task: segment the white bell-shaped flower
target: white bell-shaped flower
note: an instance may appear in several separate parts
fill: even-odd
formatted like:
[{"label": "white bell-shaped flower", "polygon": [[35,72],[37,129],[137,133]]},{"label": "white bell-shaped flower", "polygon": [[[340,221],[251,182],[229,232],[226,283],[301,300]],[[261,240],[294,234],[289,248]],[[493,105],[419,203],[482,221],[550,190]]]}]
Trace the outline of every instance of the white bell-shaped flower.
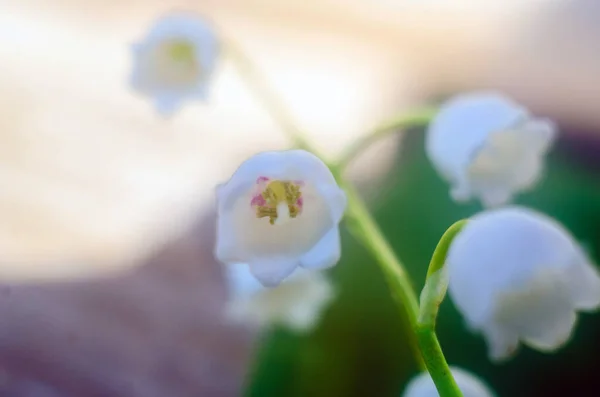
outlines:
[{"label": "white bell-shaped flower", "polygon": [[556,136],[556,127],[549,120],[533,118],[527,110],[502,95],[491,93],[475,93],[456,96],[443,105],[427,131],[426,144],[427,155],[437,170],[451,185],[451,195],[454,200],[461,202],[477,197],[487,207],[502,205],[510,201],[514,194],[532,188],[540,178],[543,170],[545,156]]},{"label": "white bell-shaped flower", "polygon": [[278,286],[271,288],[264,288],[250,272],[249,267],[244,263],[226,265],[226,278],[229,289],[229,296],[225,313],[227,318],[233,322],[247,325],[261,329],[275,324],[279,324],[301,332],[308,331],[316,325],[323,311],[334,298],[334,291],[331,284],[323,272],[298,269]]},{"label": "white bell-shaped flower", "polygon": [[206,21],[196,16],[184,13],[171,13],[156,21],[143,40],[133,45],[133,69],[131,77],[131,84],[134,89],[153,98],[157,109],[162,115],[168,115],[174,112],[185,100],[195,98],[204,99],[207,94],[209,80],[215,68],[218,52],[218,43],[214,33]]},{"label": "white bell-shaped flower", "polygon": [[567,342],[575,325],[577,311],[596,310],[600,305],[600,278],[594,265],[566,229],[552,219],[535,211],[519,207],[510,207],[483,212],[473,217],[451,243],[446,263],[449,273],[449,294],[473,331],[482,333],[487,342],[490,359],[501,360],[509,357],[515,352],[520,340],[527,345],[542,351],[553,351]]},{"label": "white bell-shaped flower", "polygon": [[[467,371],[457,367],[449,367],[456,382],[464,397],[494,397],[494,394],[484,382],[474,375]],[[439,397],[437,390],[428,372],[423,372],[411,380],[403,393],[403,397]]]},{"label": "white bell-shaped flower", "polygon": [[217,238],[215,256],[224,263],[247,263],[253,275],[265,286],[272,287],[277,285],[299,266],[309,269],[323,269],[334,265],[338,262],[341,252],[339,230],[339,223],[346,207],[346,195],[338,186],[330,170],[319,158],[303,150],[262,152],[243,162],[228,182],[218,187],[217,192],[218,207]]}]

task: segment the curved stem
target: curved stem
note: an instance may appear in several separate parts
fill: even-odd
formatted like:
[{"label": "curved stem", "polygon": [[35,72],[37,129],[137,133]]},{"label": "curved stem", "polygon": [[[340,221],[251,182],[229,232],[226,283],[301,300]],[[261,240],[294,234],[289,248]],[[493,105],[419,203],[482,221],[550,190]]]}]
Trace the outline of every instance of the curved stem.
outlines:
[{"label": "curved stem", "polygon": [[[347,210],[345,219],[349,229],[356,239],[361,241],[376,259],[384,275],[392,295],[403,315],[406,319],[411,330],[416,329],[419,307],[415,291],[406,272],[365,205],[353,186],[336,175],[339,185],[345,190],[348,201]],[[413,339],[409,341],[418,365],[421,369],[425,368],[413,332],[406,332]]]},{"label": "curved stem", "polygon": [[349,145],[342,153],[339,157],[335,165],[340,168],[345,168],[358,154],[383,137],[395,132],[399,129],[415,127],[425,125],[433,118],[437,110],[434,108],[424,108],[412,112],[408,115],[403,114],[392,118],[381,124],[369,133]]},{"label": "curved stem", "polygon": [[468,221],[467,219],[463,219],[458,221],[453,224],[445,231],[437,245],[432,256],[429,267],[428,266],[427,278],[437,271],[443,268],[445,263],[448,251],[453,240],[466,224]]},{"label": "curved stem", "polygon": [[255,94],[257,99],[260,100],[265,108],[276,121],[292,141],[293,145],[299,148],[314,152],[314,149],[305,137],[306,135],[304,131],[298,127],[290,111],[282,102],[266,80],[253,63],[237,45],[232,40],[227,40],[225,47],[243,79],[248,86]]},{"label": "curved stem", "polygon": [[466,224],[467,220],[460,220],[448,228],[437,245],[431,259],[427,274],[426,282],[420,297],[420,309],[416,327],[417,340],[427,368],[441,397],[450,397],[462,395],[450,371],[435,332],[436,321],[439,307],[445,296],[448,284],[447,270],[444,266],[449,248],[453,240]]},{"label": "curved stem", "polygon": [[441,346],[434,331],[418,328],[416,331],[417,339],[427,369],[435,385],[440,397],[463,397],[463,394],[453,377],[442,351]]}]

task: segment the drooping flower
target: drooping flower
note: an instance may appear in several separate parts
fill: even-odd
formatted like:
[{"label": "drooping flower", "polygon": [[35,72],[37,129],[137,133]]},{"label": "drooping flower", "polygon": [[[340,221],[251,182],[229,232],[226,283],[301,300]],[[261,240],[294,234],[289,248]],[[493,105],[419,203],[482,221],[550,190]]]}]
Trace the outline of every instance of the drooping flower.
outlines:
[{"label": "drooping flower", "polygon": [[226,278],[229,289],[229,297],[225,313],[227,318],[235,322],[259,328],[267,327],[274,324],[281,324],[299,332],[311,330],[316,324],[322,312],[334,297],[334,289],[323,272],[302,269],[298,269],[278,286],[271,288],[264,288],[250,272],[249,267],[245,264],[238,263],[226,265]]},{"label": "drooping flower", "polygon": [[322,269],[335,265],[341,254],[339,230],[339,224],[346,206],[346,195],[338,186],[328,167],[317,157],[303,150],[261,152],[242,163],[228,182],[219,186],[217,190],[218,209],[216,258],[225,263],[247,263],[251,272],[264,286],[272,287],[277,285],[299,266],[309,269]]},{"label": "drooping flower", "polygon": [[482,333],[487,342],[489,355],[494,361],[509,358],[516,350],[520,341],[533,348],[543,351],[553,351],[565,344],[569,339],[576,321],[576,312],[595,310],[600,306],[600,277],[594,265],[566,229],[549,217],[535,211],[520,207],[510,207],[483,212],[473,217],[455,238],[449,249],[446,265],[449,271],[449,294],[473,331]]},{"label": "drooping flower", "polygon": [[204,99],[207,94],[208,84],[216,64],[218,49],[217,39],[210,25],[204,20],[196,16],[185,13],[172,13],[166,15],[155,22],[144,39],[132,46],[133,56],[133,69],[131,77],[131,84],[134,89],[153,98],[157,109],[163,115],[171,114],[186,100],[195,98]]},{"label": "drooping flower", "polygon": [[[462,392],[464,397],[493,397],[494,393],[489,388],[483,381],[471,373],[458,367],[449,367],[459,388]],[[403,393],[403,397],[440,397],[429,373],[424,372],[411,380]]]},{"label": "drooping flower", "polygon": [[527,110],[502,95],[482,92],[457,96],[443,105],[428,130],[426,140],[426,149],[428,157],[438,171],[451,185],[451,195],[454,200],[461,202],[477,197],[487,208],[505,204],[517,193],[532,188],[541,177],[544,166],[544,158],[556,137],[556,127],[550,120],[533,118]]}]

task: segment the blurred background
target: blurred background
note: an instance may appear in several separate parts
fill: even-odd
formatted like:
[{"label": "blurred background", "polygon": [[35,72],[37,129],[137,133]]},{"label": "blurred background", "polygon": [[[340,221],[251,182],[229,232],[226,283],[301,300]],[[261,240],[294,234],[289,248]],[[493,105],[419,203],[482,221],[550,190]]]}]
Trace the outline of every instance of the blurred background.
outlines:
[{"label": "blurred background", "polygon": [[[159,118],[149,102],[129,90],[130,45],[142,37],[156,17],[177,8],[207,15],[224,34],[238,42],[262,69],[312,139],[329,156],[334,156],[346,145],[389,116],[471,89],[500,89],[537,113],[557,120],[563,135],[551,154],[545,178],[535,191],[519,196],[517,202],[546,212],[565,223],[598,262],[600,253],[600,4],[596,0],[464,1],[436,0],[232,0],[148,1],[0,0],[0,396],[47,397],[330,396],[399,396],[415,370],[398,316],[375,262],[349,235],[343,235],[344,258],[330,273],[340,294],[314,332],[302,336],[280,329],[265,335],[222,323],[221,313],[226,295],[221,267],[214,261],[214,185],[227,179],[243,159],[260,150],[285,148],[289,144],[261,106],[252,98],[227,60],[223,59],[213,82],[210,102],[189,104],[172,119]],[[480,211],[479,205],[457,205],[448,198],[448,189],[425,158],[422,131],[408,131],[374,145],[352,165],[350,175],[362,189],[384,231],[420,289],[429,258],[441,234],[454,221]],[[600,316],[582,315],[573,340],[557,354],[546,355],[525,349],[513,360],[498,366],[487,361],[483,339],[468,333],[449,299],[444,302],[439,320],[439,336],[449,362],[480,374],[502,396],[598,395],[600,380],[591,370],[600,366]]]}]

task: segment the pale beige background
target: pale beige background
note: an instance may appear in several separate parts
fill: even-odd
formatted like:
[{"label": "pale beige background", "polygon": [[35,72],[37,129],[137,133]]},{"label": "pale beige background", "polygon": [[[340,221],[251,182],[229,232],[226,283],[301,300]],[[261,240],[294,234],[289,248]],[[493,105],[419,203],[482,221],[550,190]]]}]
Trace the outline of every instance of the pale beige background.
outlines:
[{"label": "pale beige background", "polygon": [[406,1],[320,1],[224,0],[181,2],[3,1],[0,16],[0,105],[0,217],[0,261],[0,277],[11,279],[70,276],[132,263],[164,241],[187,227],[191,214],[210,207],[215,184],[225,179],[240,161],[257,150],[283,147],[287,144],[267,114],[253,100],[226,59],[216,74],[210,104],[191,104],[170,120],[159,119],[148,102],[132,93],[126,84],[131,60],[127,47],[141,36],[155,17],[170,9],[188,9],[209,15],[224,33],[238,40],[259,64],[305,128],[313,132],[315,140],[332,155],[353,138],[367,130],[379,120],[414,103],[429,92],[490,86],[502,87],[537,110],[588,124],[598,124],[600,54],[591,35],[594,24],[585,21],[586,7],[596,11],[591,1],[581,2],[583,12],[568,11],[571,1],[487,2]]},{"label": "pale beige background", "polygon": [[[331,156],[383,118],[421,102],[431,94],[485,87],[502,88],[540,113],[583,126],[600,127],[600,53],[597,47],[599,8],[593,1],[463,1],[450,5],[451,1],[265,0],[148,1],[2,0],[0,4],[0,280],[5,281],[0,303],[0,391],[26,397],[37,389],[41,396],[138,396],[238,395],[251,349],[251,335],[220,323],[220,310],[225,295],[219,266],[212,259],[213,231],[213,187],[230,175],[239,162],[256,151],[287,147],[286,139],[244,87],[231,64],[224,60],[215,76],[209,104],[191,103],[169,121],[156,116],[149,102],[131,92],[127,84],[130,62],[129,45],[141,37],[154,18],[175,7],[208,14],[225,34],[239,41],[263,70],[318,146]],[[388,141],[380,144],[353,167],[353,176],[363,183],[372,182],[386,165],[397,146]],[[102,275],[101,279],[86,281],[69,280]],[[37,284],[50,278],[59,284]],[[113,272],[131,268],[129,275]]]}]

